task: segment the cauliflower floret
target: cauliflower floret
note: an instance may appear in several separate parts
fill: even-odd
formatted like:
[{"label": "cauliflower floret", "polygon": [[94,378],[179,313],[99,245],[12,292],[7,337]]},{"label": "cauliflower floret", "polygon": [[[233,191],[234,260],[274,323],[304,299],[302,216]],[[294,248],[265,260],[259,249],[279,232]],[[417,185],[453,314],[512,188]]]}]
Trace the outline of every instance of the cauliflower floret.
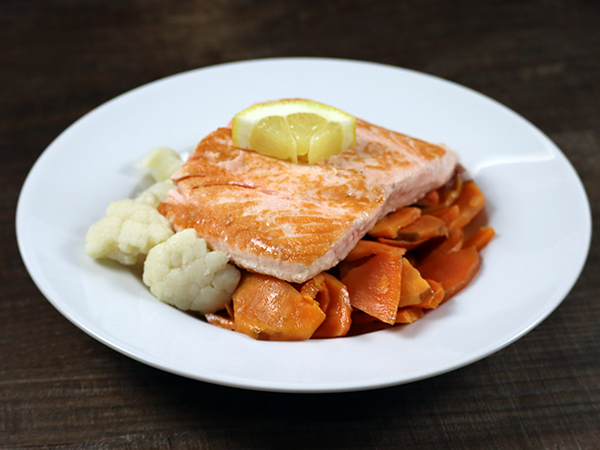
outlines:
[{"label": "cauliflower floret", "polygon": [[181,166],[183,162],[179,154],[169,147],[158,147],[153,149],[146,155],[144,157],[141,163],[142,168],[148,169],[153,178],[158,182],[169,180],[173,173]]},{"label": "cauliflower floret", "polygon": [[155,208],[161,203],[165,201],[167,197],[168,191],[176,187],[174,183],[170,180],[155,183],[141,193],[135,200],[149,205]]},{"label": "cauliflower floret", "polygon": [[144,264],[143,281],[150,289],[152,293],[157,299],[183,310],[197,311],[203,314],[213,313],[224,308],[229,301],[240,279],[240,272],[236,267],[228,263],[227,255],[219,251],[209,251],[205,239],[199,238],[195,229],[187,229],[176,233],[166,241],[151,249]]},{"label": "cauliflower floret", "polygon": [[86,240],[86,253],[93,258],[109,258],[126,265],[132,265],[141,260],[147,255],[151,248],[171,237],[174,233],[168,220],[153,207],[135,200],[126,199],[115,202],[111,202],[107,210],[107,216],[89,228]]}]

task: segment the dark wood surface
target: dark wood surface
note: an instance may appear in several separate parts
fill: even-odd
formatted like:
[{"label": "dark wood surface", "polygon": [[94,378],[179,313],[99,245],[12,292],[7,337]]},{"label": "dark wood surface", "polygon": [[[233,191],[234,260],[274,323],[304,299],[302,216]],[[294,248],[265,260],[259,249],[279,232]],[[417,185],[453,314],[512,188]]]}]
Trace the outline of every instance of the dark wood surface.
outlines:
[{"label": "dark wood surface", "polygon": [[0,5],[0,278],[0,449],[46,448],[55,449],[162,448],[219,449],[405,448],[426,449],[600,449],[600,242],[595,231],[590,254],[579,281],[560,307],[538,327],[511,346],[479,362],[441,376],[411,384],[373,391],[341,394],[299,395],[245,391],[192,381],[145,366],[111,350],[79,330],[56,311],[33,284],[21,260],[15,238],[14,215],[20,189],[29,169],[47,145],[68,125],[106,100],[144,83],[185,70],[231,61],[274,56],[327,56],[374,61],[418,70],[458,82],[496,99],[526,117],[556,142],[578,171],[588,193],[594,218],[600,213],[600,2],[585,0],[493,1],[391,0],[281,1],[223,0],[1,0]]}]

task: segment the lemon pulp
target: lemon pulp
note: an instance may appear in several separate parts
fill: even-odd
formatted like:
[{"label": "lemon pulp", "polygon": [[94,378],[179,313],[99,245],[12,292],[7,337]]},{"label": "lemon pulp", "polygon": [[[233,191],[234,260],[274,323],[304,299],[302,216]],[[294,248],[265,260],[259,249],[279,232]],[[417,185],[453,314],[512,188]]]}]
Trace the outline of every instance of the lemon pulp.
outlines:
[{"label": "lemon pulp", "polygon": [[313,164],[320,162],[355,145],[355,137],[356,119],[350,115],[330,106],[307,100],[283,100],[255,105],[237,114],[234,118],[232,126],[233,144],[238,147],[253,150],[264,155],[294,162]]}]

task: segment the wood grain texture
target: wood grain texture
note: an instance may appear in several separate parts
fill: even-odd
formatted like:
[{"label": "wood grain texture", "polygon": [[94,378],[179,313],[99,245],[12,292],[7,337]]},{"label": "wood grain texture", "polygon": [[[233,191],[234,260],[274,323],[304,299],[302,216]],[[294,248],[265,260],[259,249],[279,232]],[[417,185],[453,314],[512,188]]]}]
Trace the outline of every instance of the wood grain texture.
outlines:
[{"label": "wood grain texture", "polygon": [[64,319],[36,289],[21,261],[15,239],[14,216],[19,192],[30,167],[48,144],[71,123],[101,103],[138,85],[189,69],[235,60],[277,56],[328,56],[374,61],[415,69],[458,82],[494,98],[526,117],[554,140],[575,166],[589,195],[594,221],[600,212],[600,3],[591,0],[479,1],[448,2],[440,0],[398,2],[390,0],[283,1],[221,0],[3,0],[0,5],[0,281],[0,449],[282,449],[356,449],[379,448],[444,449],[600,449],[600,237],[596,228],[587,265],[570,295],[545,322],[514,344],[484,360],[442,376],[407,385],[373,391],[330,395],[291,395],[235,390],[185,379],[142,365],[100,344]]}]

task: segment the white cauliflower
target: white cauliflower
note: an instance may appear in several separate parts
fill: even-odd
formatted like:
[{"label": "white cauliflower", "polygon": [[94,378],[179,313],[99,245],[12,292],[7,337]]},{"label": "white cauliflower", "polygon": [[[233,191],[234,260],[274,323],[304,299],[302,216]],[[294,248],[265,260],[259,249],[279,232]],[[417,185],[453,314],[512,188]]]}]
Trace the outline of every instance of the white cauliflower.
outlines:
[{"label": "white cauliflower", "polygon": [[139,201],[126,199],[115,202],[111,202],[107,210],[107,216],[91,226],[87,233],[86,244],[86,253],[93,258],[109,258],[126,265],[132,265],[142,260],[152,247],[170,238],[174,233],[168,220],[153,207]]},{"label": "white cauliflower", "polygon": [[167,197],[168,191],[175,188],[175,185],[172,181],[168,180],[155,183],[141,193],[135,200],[146,204],[155,208],[161,203],[165,201]]},{"label": "white cauliflower", "polygon": [[169,180],[173,173],[181,166],[183,162],[179,154],[174,150],[168,147],[158,147],[153,149],[142,159],[141,164],[142,168],[148,169],[153,178],[158,182]]},{"label": "white cauliflower", "polygon": [[229,301],[240,279],[240,272],[236,267],[228,263],[228,257],[220,251],[209,251],[205,239],[199,238],[195,229],[187,229],[176,233],[166,241],[151,249],[144,264],[143,281],[150,289],[153,295],[159,300],[172,305],[182,310],[188,310],[197,311],[203,314],[213,313],[224,308]]}]

